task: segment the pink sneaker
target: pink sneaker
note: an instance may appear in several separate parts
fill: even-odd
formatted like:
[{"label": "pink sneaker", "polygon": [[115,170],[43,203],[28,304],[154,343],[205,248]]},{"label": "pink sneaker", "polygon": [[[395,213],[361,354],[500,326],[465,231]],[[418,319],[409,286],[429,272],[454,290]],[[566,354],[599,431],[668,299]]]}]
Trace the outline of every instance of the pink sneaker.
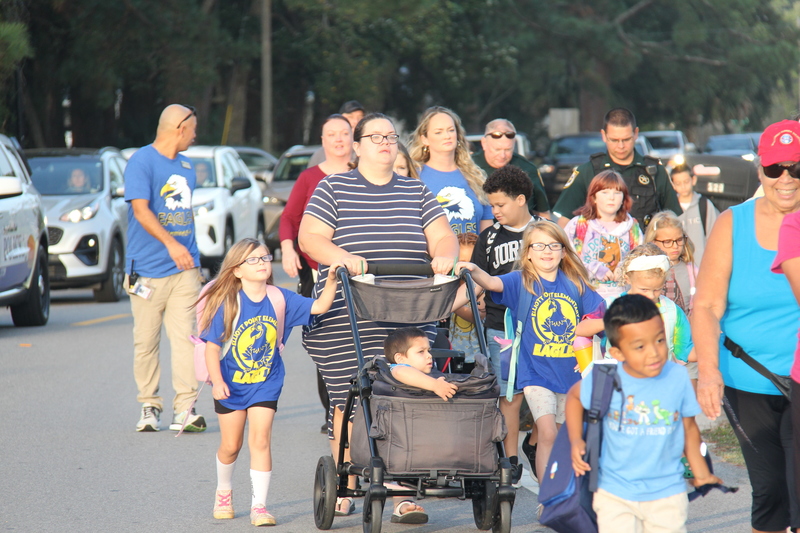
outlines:
[{"label": "pink sneaker", "polygon": [[271,526],[276,525],[276,521],[274,517],[270,514],[266,510],[265,506],[261,505],[257,505],[251,509],[250,517],[252,525],[259,526]]},{"label": "pink sneaker", "polygon": [[216,490],[215,503],[213,511],[213,517],[216,519],[234,519],[234,510],[232,504],[232,490]]}]

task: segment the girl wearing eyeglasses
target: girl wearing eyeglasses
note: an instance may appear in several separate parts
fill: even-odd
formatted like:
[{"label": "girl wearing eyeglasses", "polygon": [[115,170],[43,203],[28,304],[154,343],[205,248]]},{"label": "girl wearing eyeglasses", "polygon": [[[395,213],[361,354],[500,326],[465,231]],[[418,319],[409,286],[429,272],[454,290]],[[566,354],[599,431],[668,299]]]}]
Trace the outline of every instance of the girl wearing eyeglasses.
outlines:
[{"label": "girl wearing eyeglasses", "polygon": [[698,268],[694,262],[694,244],[684,231],[683,224],[672,211],[662,211],[654,215],[649,224],[645,233],[645,242],[657,245],[668,257],[672,266],[670,273],[666,281],[665,296],[674,301],[690,318],[692,313]]},{"label": "girl wearing eyeglasses", "polygon": [[444,210],[452,229],[456,234],[471,232],[477,234],[491,225],[493,220],[492,211],[482,187],[486,179],[484,171],[474,163],[468,149],[463,127],[459,117],[450,109],[438,106],[427,109],[412,136],[409,152],[412,159],[421,164],[420,178],[431,191]]},{"label": "girl wearing eyeglasses", "polygon": [[591,288],[588,272],[571,246],[564,230],[553,222],[543,220],[532,222],[525,231],[520,252],[514,271],[498,276],[491,276],[472,263],[459,263],[458,268],[468,268],[472,273],[474,281],[492,293],[492,300],[507,307],[515,325],[520,318],[515,316],[520,302],[528,292],[532,295],[531,304],[522,319],[524,323],[516,366],[512,357],[508,393],[513,395],[513,389],[522,389],[536,423],[539,441],[536,456],[536,471],[541,474],[546,471],[547,462],[559,427],[565,420],[565,399],[569,388],[581,378],[573,348],[576,336],[591,337],[603,330],[602,315],[605,309],[605,300]]},{"label": "girl wearing eyeglasses", "polygon": [[[205,357],[210,379],[213,385],[212,393],[219,422],[221,439],[216,458],[217,484],[213,516],[218,519],[234,518],[231,489],[234,466],[242,446],[245,424],[249,421],[250,474],[252,490],[250,519],[255,526],[275,525],[275,519],[265,508],[272,470],[271,451],[271,432],[285,373],[280,351],[293,326],[309,325],[312,316],[328,311],[333,301],[336,287],[335,264],[329,271],[326,286],[317,300],[306,298],[288,290],[272,286],[272,257],[262,243],[254,239],[243,239],[229,250],[212,285],[201,298],[206,302],[198,326],[202,340],[206,342]],[[283,331],[282,338],[278,338],[278,331]]]}]

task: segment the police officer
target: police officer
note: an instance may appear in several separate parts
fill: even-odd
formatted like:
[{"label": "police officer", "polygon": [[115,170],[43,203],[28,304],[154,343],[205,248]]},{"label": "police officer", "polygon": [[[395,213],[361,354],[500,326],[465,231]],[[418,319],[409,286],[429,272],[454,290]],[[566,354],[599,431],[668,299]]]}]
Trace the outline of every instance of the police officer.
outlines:
[{"label": "police officer", "polygon": [[545,218],[550,218],[550,208],[539,171],[535,166],[522,156],[515,152],[515,145],[516,129],[508,119],[498,118],[487,123],[484,135],[481,140],[481,150],[473,154],[473,161],[489,176],[496,170],[510,164],[521,168],[529,177],[533,185],[533,193],[528,202],[529,211]]},{"label": "police officer", "polygon": [[633,114],[625,108],[614,108],[606,114],[601,135],[607,147],[607,152],[600,152],[592,155],[589,162],[583,164],[576,168],[567,183],[553,209],[554,215],[559,224],[564,227],[572,216],[574,211],[584,205],[590,182],[595,175],[604,170],[613,169],[621,174],[628,188],[633,204],[630,214],[637,219],[640,225],[644,228],[654,213],[664,210],[670,210],[680,215],[682,211],[675,192],[659,159],[639,154],[634,147],[639,131]]}]

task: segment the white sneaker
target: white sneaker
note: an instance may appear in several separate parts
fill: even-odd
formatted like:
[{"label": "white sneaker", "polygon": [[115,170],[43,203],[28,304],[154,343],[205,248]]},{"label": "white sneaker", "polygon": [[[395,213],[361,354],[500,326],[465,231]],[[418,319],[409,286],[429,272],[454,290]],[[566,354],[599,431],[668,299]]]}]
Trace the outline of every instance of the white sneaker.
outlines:
[{"label": "white sneaker", "polygon": [[195,410],[193,407],[191,411],[187,410],[180,413],[175,413],[171,424],[170,424],[169,429],[175,431],[180,431],[184,424],[184,420],[188,414],[188,419],[184,428],[184,432],[202,432],[206,430],[206,423],[203,416],[196,414]]},{"label": "white sneaker", "polygon": [[136,426],[136,432],[157,432],[160,428],[160,419],[161,409],[153,405],[145,404],[142,408],[141,416]]}]

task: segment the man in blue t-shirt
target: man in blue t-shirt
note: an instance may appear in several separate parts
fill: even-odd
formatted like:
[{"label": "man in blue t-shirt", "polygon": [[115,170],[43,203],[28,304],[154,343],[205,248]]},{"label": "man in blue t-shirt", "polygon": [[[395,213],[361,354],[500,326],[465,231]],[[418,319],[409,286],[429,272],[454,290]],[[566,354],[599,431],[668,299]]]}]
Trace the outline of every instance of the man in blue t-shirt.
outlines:
[{"label": "man in blue t-shirt", "polygon": [[193,345],[189,338],[195,331],[195,312],[191,307],[197,300],[200,288],[199,255],[195,239],[192,203],[192,192],[196,183],[196,175],[189,158],[178,154],[194,143],[197,121],[194,108],[174,104],[165,108],[160,117],[155,142],[139,150],[132,156],[125,170],[125,200],[129,203],[126,260],[127,285],[129,289],[134,326],[134,376],[142,409],[136,431],[158,431],[164,402],[158,394],[160,377],[159,347],[162,325],[166,327],[171,346],[172,380],[175,393],[171,429],[178,431],[186,421],[185,431],[205,431],[205,419],[190,409],[197,386],[194,370]]}]

